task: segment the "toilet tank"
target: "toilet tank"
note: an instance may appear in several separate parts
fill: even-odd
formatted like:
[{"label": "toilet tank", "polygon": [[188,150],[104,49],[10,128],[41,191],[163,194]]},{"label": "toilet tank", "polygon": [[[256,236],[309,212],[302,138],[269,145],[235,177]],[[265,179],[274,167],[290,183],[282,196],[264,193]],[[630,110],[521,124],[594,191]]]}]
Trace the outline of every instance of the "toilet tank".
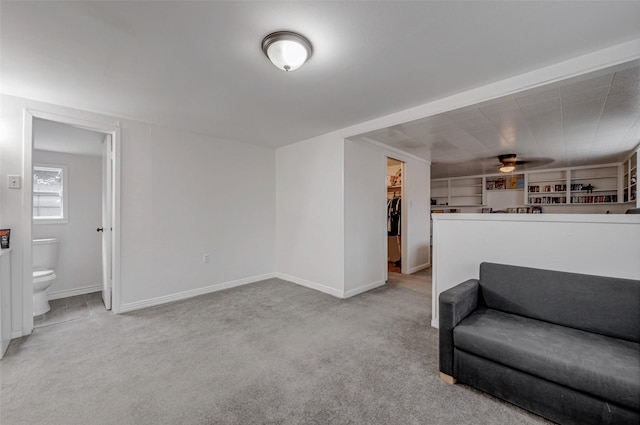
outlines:
[{"label": "toilet tank", "polygon": [[33,269],[35,270],[54,269],[57,263],[58,249],[58,242],[56,238],[49,238],[47,239],[34,239],[32,247],[32,257]]}]

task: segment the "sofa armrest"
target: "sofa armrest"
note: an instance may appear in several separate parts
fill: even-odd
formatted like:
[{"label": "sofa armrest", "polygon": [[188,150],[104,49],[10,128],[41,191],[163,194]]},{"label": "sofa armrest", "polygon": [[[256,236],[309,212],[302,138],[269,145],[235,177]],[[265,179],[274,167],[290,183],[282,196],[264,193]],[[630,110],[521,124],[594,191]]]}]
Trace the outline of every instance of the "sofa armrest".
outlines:
[{"label": "sofa armrest", "polygon": [[450,376],[454,377],[453,364],[454,343],[453,342],[453,330],[456,325],[473,311],[477,307],[478,301],[479,284],[477,279],[470,279],[447,290],[441,293],[439,297],[439,366],[441,372]]}]

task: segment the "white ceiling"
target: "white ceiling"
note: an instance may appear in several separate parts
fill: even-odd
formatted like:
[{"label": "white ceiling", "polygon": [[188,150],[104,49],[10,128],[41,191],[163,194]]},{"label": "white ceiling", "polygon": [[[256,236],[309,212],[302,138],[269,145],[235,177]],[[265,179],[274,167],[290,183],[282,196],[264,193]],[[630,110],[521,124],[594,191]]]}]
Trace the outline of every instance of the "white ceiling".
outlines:
[{"label": "white ceiling", "polygon": [[482,103],[360,135],[353,139],[372,140],[383,143],[432,161],[431,176],[435,178],[497,173],[498,155],[516,153],[518,160],[529,161],[518,170],[551,168],[620,162],[640,143],[640,60],[629,63]]},{"label": "white ceiling", "polygon": [[[505,79],[627,41],[640,39],[640,2],[535,2],[418,2],[383,1],[375,2],[273,2],[269,1],[137,2],[1,2],[0,7],[0,90],[6,94],[183,129],[227,139],[274,147],[292,143]],[[298,31],[310,39],[315,49],[310,62],[296,72],[284,73],[269,63],[259,46],[266,34],[282,29]],[[546,149],[553,141],[532,130],[528,140],[536,139],[537,149],[516,152],[520,155],[548,156]],[[562,127],[563,132],[580,126],[581,116],[588,127],[595,112],[585,107],[585,113],[575,110],[575,125]],[[459,151],[450,156],[439,151],[448,148],[433,142],[433,157],[443,161],[460,160]],[[494,125],[508,117],[490,110],[479,112]],[[396,129],[417,140],[419,124]],[[521,99],[516,97],[503,106],[513,113]],[[457,144],[478,143],[461,134]],[[596,132],[589,149],[601,149]],[[550,107],[566,109],[564,99],[560,105],[549,98]],[[483,149],[462,148],[457,150],[487,154]],[[521,106],[516,122],[528,113]],[[511,136],[493,133],[502,142]],[[557,136],[557,122],[550,125]],[[433,126],[444,126],[433,120]]]}]

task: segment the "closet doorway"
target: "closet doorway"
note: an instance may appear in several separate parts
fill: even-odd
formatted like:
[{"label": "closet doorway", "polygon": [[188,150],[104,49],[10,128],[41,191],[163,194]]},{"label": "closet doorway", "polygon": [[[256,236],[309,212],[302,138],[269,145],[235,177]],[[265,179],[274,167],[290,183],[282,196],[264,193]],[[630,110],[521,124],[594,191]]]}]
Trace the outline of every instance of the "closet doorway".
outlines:
[{"label": "closet doorway", "polygon": [[405,174],[405,163],[401,161],[391,158],[387,158],[387,176],[386,180],[387,202],[387,239],[387,281],[388,279],[388,273],[401,273],[402,267],[402,209],[403,187],[403,178]]}]

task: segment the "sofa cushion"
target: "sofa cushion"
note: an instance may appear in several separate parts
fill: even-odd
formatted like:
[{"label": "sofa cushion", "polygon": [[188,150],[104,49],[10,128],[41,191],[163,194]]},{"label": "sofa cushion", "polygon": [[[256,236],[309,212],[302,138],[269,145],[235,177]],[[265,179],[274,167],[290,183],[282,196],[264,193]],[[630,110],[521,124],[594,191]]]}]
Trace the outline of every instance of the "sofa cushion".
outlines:
[{"label": "sofa cushion", "polygon": [[456,348],[550,381],[640,411],[640,344],[628,341],[582,331],[491,309],[479,308],[457,325],[454,329],[454,344]]},{"label": "sofa cushion", "polygon": [[640,321],[637,316],[640,309],[640,280],[635,280],[588,275],[490,263],[481,263],[480,268],[480,302],[491,308],[531,318],[640,343]]}]

